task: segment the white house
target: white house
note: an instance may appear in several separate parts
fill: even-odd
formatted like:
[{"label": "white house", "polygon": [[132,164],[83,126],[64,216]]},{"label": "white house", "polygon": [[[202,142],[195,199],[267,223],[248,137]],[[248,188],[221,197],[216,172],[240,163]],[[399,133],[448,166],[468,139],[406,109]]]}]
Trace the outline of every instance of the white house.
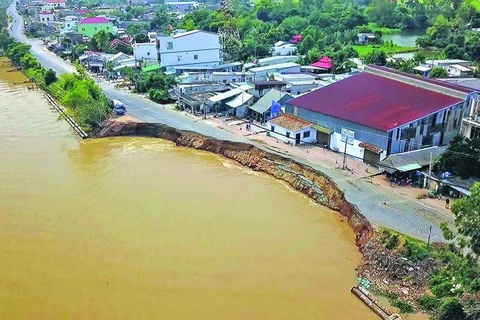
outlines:
[{"label": "white house", "polygon": [[267,80],[270,74],[276,73],[291,72],[300,72],[301,70],[300,65],[296,63],[290,62],[287,63],[277,64],[267,66],[252,68],[248,70],[253,73],[254,73],[254,77],[255,81],[263,80]]},{"label": "white house", "polygon": [[281,64],[290,62],[294,62],[298,60],[300,56],[294,55],[288,55],[284,56],[276,56],[259,59],[257,61],[257,65],[262,66],[268,66],[277,64]]},{"label": "white house", "polygon": [[279,41],[275,43],[273,48],[272,49],[272,55],[275,56],[286,56],[293,55],[297,50],[297,46],[294,44],[287,42],[281,41]]},{"label": "white house", "polygon": [[295,145],[307,143],[316,143],[316,135],[317,131],[312,127],[313,123],[307,121],[287,114],[284,114],[273,118],[267,121],[267,127],[270,131],[270,135],[278,139]]},{"label": "white house", "polygon": [[155,43],[158,35],[156,32],[148,32],[147,34],[147,38],[148,37],[150,42]]},{"label": "white house", "polygon": [[158,36],[156,44],[157,48],[159,64],[168,71],[172,71],[177,66],[199,66],[210,67],[219,65],[221,62],[221,57],[220,53],[221,49],[219,35],[211,32],[196,30],[187,32],[177,33],[171,36]]},{"label": "white house", "polygon": [[64,25],[64,30],[68,32],[69,31],[76,31],[79,20],[77,16],[69,15],[71,16],[66,16],[64,19],[65,24]]},{"label": "white house", "polygon": [[157,48],[155,43],[135,43],[132,45],[134,52],[134,56],[136,61],[157,61]]},{"label": "white house", "polygon": [[39,18],[40,22],[45,23],[43,24],[48,24],[54,22],[54,13],[50,11],[43,11],[39,13]]},{"label": "white house", "polygon": [[45,10],[54,9],[65,8],[66,6],[66,0],[44,0],[44,5],[42,8]]},{"label": "white house", "polygon": [[454,65],[449,65],[447,68],[447,70],[451,76],[459,77],[463,77],[468,76],[472,74],[472,69],[471,69],[468,67],[458,64],[452,64]]},{"label": "white house", "polygon": [[250,72],[246,71],[244,72],[212,72],[209,76],[210,80],[215,82],[222,83],[248,82],[252,82],[254,77],[254,74]]}]

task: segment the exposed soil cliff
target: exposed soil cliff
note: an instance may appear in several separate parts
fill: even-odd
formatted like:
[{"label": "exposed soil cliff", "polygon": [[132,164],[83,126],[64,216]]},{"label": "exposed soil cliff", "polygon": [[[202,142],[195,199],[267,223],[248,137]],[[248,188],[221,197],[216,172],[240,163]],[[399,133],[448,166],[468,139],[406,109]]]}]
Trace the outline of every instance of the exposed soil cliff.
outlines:
[{"label": "exposed soil cliff", "polygon": [[360,249],[373,234],[373,227],[360,212],[357,207],[346,201],[343,193],[331,179],[323,173],[305,165],[283,156],[257,148],[251,144],[219,140],[196,133],[185,131],[181,131],[166,125],[128,121],[109,120],[104,123],[103,129],[98,133],[96,137],[125,136],[144,136],[161,138],[172,141],[179,146],[190,147],[215,153],[236,161],[254,170],[264,172],[276,178],[289,183],[292,187],[308,196],[318,203],[337,211],[347,218],[349,224],[356,233],[356,244]]}]

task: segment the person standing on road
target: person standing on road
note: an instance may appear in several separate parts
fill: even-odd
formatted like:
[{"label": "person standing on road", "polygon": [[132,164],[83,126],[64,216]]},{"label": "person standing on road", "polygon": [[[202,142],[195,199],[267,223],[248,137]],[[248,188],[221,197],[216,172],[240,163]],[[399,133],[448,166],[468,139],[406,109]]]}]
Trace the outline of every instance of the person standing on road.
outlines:
[{"label": "person standing on road", "polygon": [[445,207],[446,209],[450,209],[450,200],[448,196],[445,201],[446,202]]}]

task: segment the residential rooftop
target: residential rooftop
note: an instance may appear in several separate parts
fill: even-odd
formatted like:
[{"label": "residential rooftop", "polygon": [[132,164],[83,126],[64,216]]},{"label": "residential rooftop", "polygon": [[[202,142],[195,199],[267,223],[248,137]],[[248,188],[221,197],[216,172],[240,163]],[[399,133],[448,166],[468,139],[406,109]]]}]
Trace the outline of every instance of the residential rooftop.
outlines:
[{"label": "residential rooftop", "polygon": [[307,121],[287,114],[284,114],[269,120],[269,122],[277,125],[284,128],[295,132],[296,131],[309,127],[313,125],[313,123]]},{"label": "residential rooftop", "polygon": [[103,17],[89,17],[82,19],[82,21],[78,24],[99,24],[110,23],[110,22],[107,18]]},{"label": "residential rooftop", "polygon": [[300,67],[300,65],[296,63],[291,62],[287,62],[287,63],[276,64],[267,66],[251,68],[249,71],[254,72],[259,72],[273,70],[280,69],[284,69],[294,67]]},{"label": "residential rooftop", "polygon": [[290,101],[289,104],[299,107],[387,132],[461,102],[462,98],[445,94],[432,90],[420,87],[417,83],[413,84],[406,83],[395,79],[395,72],[384,75],[375,74],[370,72],[362,72],[345,79],[316,90]]}]

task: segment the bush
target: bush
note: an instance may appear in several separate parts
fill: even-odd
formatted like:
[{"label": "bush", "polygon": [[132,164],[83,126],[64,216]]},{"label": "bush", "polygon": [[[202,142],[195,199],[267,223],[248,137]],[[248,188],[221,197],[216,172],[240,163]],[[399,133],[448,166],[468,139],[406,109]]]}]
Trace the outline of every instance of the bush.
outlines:
[{"label": "bush", "polygon": [[457,298],[448,298],[444,300],[444,301],[440,306],[438,310],[438,320],[462,320],[466,319],[466,315],[463,306]]},{"label": "bush", "polygon": [[405,250],[405,256],[407,257],[414,262],[420,261],[426,258],[429,254],[429,250],[426,245],[427,244],[417,243],[413,241],[409,241],[408,238],[405,242],[404,246]]},{"label": "bush", "polygon": [[385,245],[387,249],[392,250],[397,248],[399,244],[399,235],[395,233],[391,234],[390,234],[386,241],[386,243]]},{"label": "bush", "polygon": [[435,276],[429,280],[429,286],[432,292],[436,297],[440,298],[447,297],[452,295],[453,284],[449,278],[445,276],[440,274]]},{"label": "bush", "polygon": [[45,72],[44,77],[44,81],[47,86],[57,81],[57,77],[55,71],[51,70],[53,69],[49,69]]},{"label": "bush", "polygon": [[148,91],[148,95],[151,100],[158,103],[166,103],[170,100],[168,92],[165,90],[157,89],[153,89],[153,88]]},{"label": "bush", "polygon": [[400,311],[402,313],[411,313],[414,311],[414,307],[412,305],[405,301],[399,298],[397,298],[392,301],[392,306],[397,307]]},{"label": "bush", "polygon": [[419,305],[425,310],[428,311],[435,311],[440,305],[440,300],[437,298],[433,296],[427,295],[421,296],[418,300]]}]

